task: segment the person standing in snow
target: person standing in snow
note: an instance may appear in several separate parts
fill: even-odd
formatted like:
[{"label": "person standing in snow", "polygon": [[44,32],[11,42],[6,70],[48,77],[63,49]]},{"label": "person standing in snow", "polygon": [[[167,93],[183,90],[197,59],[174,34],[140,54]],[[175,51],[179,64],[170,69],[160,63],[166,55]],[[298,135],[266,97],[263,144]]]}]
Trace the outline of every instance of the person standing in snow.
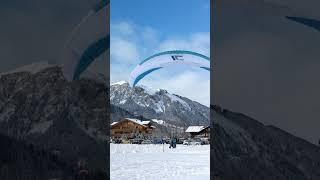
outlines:
[{"label": "person standing in snow", "polygon": [[170,147],[174,148],[173,143],[173,137],[171,137],[170,140],[170,144],[169,148],[172,148]]},{"label": "person standing in snow", "polygon": [[173,148],[177,148],[176,147],[177,140],[176,137],[173,137]]},{"label": "person standing in snow", "polygon": [[176,148],[176,145],[177,141],[175,137],[172,137],[170,140],[170,144],[169,148],[172,148],[170,147],[175,148]]}]

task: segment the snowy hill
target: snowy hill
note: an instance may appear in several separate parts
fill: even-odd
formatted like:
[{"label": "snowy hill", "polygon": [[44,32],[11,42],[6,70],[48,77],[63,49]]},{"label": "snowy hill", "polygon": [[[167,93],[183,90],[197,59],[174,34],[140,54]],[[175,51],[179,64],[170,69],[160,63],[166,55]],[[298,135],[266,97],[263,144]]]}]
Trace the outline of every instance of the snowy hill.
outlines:
[{"label": "snowy hill", "polygon": [[155,90],[149,87],[144,86],[140,86],[132,87],[125,81],[120,82],[111,84],[110,89],[110,103],[123,109],[133,114],[137,115],[141,115],[149,119],[160,119],[166,122],[182,126],[197,125],[209,125],[209,108],[197,102],[190,100],[190,99],[173,94],[161,89]]}]

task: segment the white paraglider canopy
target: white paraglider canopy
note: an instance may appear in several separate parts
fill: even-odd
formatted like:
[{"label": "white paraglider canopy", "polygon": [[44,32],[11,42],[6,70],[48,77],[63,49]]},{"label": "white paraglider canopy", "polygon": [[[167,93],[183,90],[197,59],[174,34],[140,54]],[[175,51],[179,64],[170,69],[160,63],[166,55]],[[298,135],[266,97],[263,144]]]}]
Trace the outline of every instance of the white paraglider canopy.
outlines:
[{"label": "white paraglider canopy", "polygon": [[149,57],[144,60],[138,65],[135,68],[131,73],[129,79],[130,85],[135,86],[139,81],[152,72],[168,66],[175,65],[179,64],[188,65],[204,69],[210,71],[210,61],[209,57],[203,55],[195,52],[189,51],[179,50],[176,50],[172,51],[167,51],[159,53],[156,54]]}]

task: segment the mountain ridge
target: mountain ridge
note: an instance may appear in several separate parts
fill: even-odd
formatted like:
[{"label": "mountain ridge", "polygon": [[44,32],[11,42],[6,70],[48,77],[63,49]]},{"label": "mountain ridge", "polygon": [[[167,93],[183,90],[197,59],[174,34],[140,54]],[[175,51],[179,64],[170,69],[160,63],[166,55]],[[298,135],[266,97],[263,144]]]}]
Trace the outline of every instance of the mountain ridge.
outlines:
[{"label": "mountain ridge", "polygon": [[143,116],[149,119],[161,119],[173,124],[181,126],[198,125],[209,125],[209,108],[197,102],[181,96],[174,94],[169,93],[168,91],[163,89],[159,89],[155,90],[144,86],[139,86],[131,87],[128,82],[122,81],[119,83],[114,83],[110,85],[110,103],[123,109],[133,114],[138,114]]},{"label": "mountain ridge", "polygon": [[215,178],[228,179],[269,179],[273,180],[298,179],[320,179],[320,147],[317,146],[301,138],[294,136],[289,133],[274,126],[266,125],[252,118],[241,113],[233,112],[215,105],[211,107],[211,116],[214,120],[212,126],[212,130],[216,136],[211,142],[211,169],[211,173]]}]

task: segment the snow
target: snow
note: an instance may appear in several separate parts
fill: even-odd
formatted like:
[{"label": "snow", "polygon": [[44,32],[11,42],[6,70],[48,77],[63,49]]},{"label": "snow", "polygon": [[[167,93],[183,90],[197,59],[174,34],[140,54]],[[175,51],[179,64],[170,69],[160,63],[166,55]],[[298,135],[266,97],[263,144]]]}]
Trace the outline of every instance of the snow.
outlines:
[{"label": "snow", "polygon": [[6,72],[0,73],[0,78],[3,75],[19,72],[29,72],[33,74],[40,72],[40,71],[50,67],[53,67],[57,65],[48,64],[50,63],[46,62],[37,62],[35,63],[34,63],[20,67],[16,69]]},{"label": "snow", "polygon": [[146,86],[142,85],[138,85],[137,87],[140,87],[144,89],[144,92],[150,95],[154,95],[155,93],[159,91],[159,89],[154,89],[151,87]]},{"label": "snow", "polygon": [[144,126],[150,123],[150,121],[142,121],[138,119],[130,118],[124,118],[126,119],[136,123]]},{"label": "snow", "polygon": [[41,133],[43,134],[53,123],[53,121],[43,121],[45,122],[41,122],[33,125],[32,129],[28,132],[31,134],[36,133]]},{"label": "snow", "polygon": [[191,109],[188,103],[183,100],[180,98],[172,94],[167,93],[166,95],[170,98],[171,101],[175,101],[178,102],[183,105],[186,109],[191,110]]},{"label": "snow", "polygon": [[144,125],[146,125],[150,123],[150,121],[142,121],[141,123]]},{"label": "snow", "polygon": [[154,119],[150,119],[154,122],[156,122],[156,123],[161,125],[165,123],[164,122],[163,120]]},{"label": "snow", "polygon": [[205,128],[204,126],[189,126],[186,131],[187,132],[199,132]]},{"label": "snow", "polygon": [[125,104],[127,100],[125,99],[123,100],[121,100],[119,104]]},{"label": "snow", "polygon": [[110,125],[112,126],[118,123],[119,122],[112,122]]},{"label": "snow", "polygon": [[140,106],[145,107],[149,105],[146,105],[138,101],[136,101],[136,104]]},{"label": "snow", "polygon": [[159,101],[155,103],[156,107],[156,108],[153,109],[157,112],[155,113],[161,113],[165,111],[165,107],[163,101]]},{"label": "snow", "polygon": [[110,84],[113,85],[122,85],[127,83],[129,82],[124,81],[120,81],[118,82]]},{"label": "snow", "polygon": [[116,180],[139,179],[146,180],[152,179],[155,180],[169,180],[173,179],[180,180],[210,180],[210,146],[208,145],[195,146],[177,145],[177,149],[169,149],[169,144],[157,145],[152,144],[148,145],[124,144],[110,144],[110,180]]}]

